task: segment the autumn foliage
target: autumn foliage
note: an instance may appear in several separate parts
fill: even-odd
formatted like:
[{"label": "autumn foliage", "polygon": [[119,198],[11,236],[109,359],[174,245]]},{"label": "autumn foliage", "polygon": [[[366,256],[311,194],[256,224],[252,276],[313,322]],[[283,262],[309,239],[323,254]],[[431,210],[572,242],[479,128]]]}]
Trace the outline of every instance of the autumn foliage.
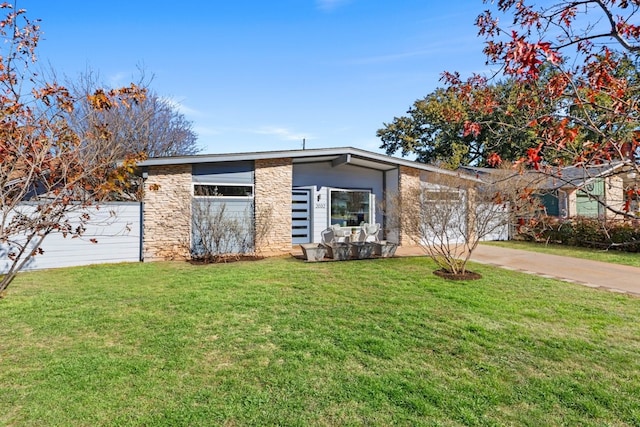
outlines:
[{"label": "autumn foliage", "polygon": [[[0,293],[4,290],[31,256],[42,252],[41,243],[48,234],[55,231],[71,236],[80,236],[85,228],[81,225],[70,226],[68,215],[71,211],[106,200],[127,189],[138,154],[133,152],[125,159],[117,158],[114,153],[98,149],[101,139],[109,137],[110,129],[108,123],[92,122],[92,134],[81,138],[70,126],[68,118],[78,102],[65,87],[55,82],[45,82],[33,71],[40,32],[37,22],[28,19],[25,10],[14,10],[10,4],[4,2],[0,7],[6,15],[0,22],[0,37],[3,43],[0,49],[0,258],[10,259],[9,272],[0,277]],[[93,110],[105,110],[119,106],[129,106],[144,99],[145,91],[134,85],[119,89],[99,90],[87,97]],[[35,209],[22,209],[29,202]],[[89,216],[82,216],[83,221],[90,221]]]},{"label": "autumn foliage", "polygon": [[[638,140],[633,136],[639,125],[637,57],[640,50],[640,27],[635,24],[640,4],[637,0],[602,0],[560,1],[551,6],[536,6],[533,1],[499,0],[477,18],[479,33],[486,41],[484,50],[488,63],[496,73],[518,81],[520,93],[512,102],[517,110],[527,112],[527,120],[520,124],[536,134],[537,140],[518,160],[539,170],[542,166],[576,164],[595,164],[614,161],[629,161],[630,154],[638,150]],[[480,103],[470,96],[481,88],[490,88],[488,77],[474,76],[463,81],[457,73],[444,73],[443,79],[452,93],[469,104],[471,109],[506,108],[499,102],[492,102],[491,90],[486,91],[484,100]],[[466,123],[464,133],[479,132],[488,123]],[[496,155],[490,157],[493,164],[497,164],[502,160]],[[631,161],[629,165],[637,169],[637,165]]]}]

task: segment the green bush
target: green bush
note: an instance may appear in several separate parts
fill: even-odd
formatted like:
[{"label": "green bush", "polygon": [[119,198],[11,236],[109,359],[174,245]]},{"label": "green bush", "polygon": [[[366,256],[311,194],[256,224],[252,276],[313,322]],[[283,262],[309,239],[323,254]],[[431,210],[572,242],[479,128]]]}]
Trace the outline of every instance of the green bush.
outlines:
[{"label": "green bush", "polygon": [[625,249],[630,252],[640,252],[640,226],[629,224],[620,224],[611,230],[611,239],[614,244],[621,244],[628,249]]},{"label": "green bush", "polygon": [[520,239],[549,242],[572,246],[617,250],[629,252],[640,252],[640,221],[615,221],[581,217],[563,220],[553,217],[541,217],[527,221],[527,227],[522,227],[517,230]]}]

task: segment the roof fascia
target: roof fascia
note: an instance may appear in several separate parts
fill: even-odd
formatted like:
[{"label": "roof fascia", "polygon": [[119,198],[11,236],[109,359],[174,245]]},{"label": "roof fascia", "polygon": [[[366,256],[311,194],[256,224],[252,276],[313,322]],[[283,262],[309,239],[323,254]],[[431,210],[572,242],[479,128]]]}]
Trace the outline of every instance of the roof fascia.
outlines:
[{"label": "roof fascia", "polygon": [[295,162],[296,159],[331,156],[353,156],[371,161],[398,166],[405,166],[425,171],[441,173],[462,178],[480,182],[477,178],[469,177],[447,170],[409,160],[372,152],[351,147],[339,147],[335,148],[292,150],[237,153],[205,155],[200,155],[152,158],[142,161],[137,165],[141,167],[156,166],[163,166],[204,163],[226,162],[260,160],[280,158],[290,158]]}]

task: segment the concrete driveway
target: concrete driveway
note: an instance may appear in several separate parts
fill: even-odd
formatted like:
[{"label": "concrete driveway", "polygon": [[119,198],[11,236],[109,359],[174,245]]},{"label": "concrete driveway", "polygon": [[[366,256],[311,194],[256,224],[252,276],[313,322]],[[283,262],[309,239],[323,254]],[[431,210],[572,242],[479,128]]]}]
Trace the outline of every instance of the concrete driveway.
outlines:
[{"label": "concrete driveway", "polygon": [[[487,245],[479,245],[472,255],[472,261],[504,268],[580,284],[597,288],[604,288],[611,291],[632,294],[640,296],[640,268],[580,259]],[[423,255],[422,249],[415,247],[398,248],[396,255]]]}]

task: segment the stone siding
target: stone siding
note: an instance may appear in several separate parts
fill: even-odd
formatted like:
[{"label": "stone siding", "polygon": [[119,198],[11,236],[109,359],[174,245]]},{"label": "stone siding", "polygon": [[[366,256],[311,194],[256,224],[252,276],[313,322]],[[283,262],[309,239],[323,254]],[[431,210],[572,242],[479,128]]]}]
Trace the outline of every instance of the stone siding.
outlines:
[{"label": "stone siding", "polygon": [[191,204],[192,168],[191,164],[183,165],[155,166],[149,167],[148,176],[144,185],[144,224],[143,255],[145,261],[185,259],[190,258],[191,234]]},{"label": "stone siding", "polygon": [[[411,199],[411,196],[407,197],[409,195],[415,190],[420,188],[420,180],[421,170],[405,166],[400,166],[399,182],[401,206],[402,210],[411,209],[417,210],[420,206],[409,206],[406,199]],[[415,239],[404,231],[409,228],[401,223],[400,225],[399,240],[400,245],[416,245],[417,243]]]},{"label": "stone siding", "polygon": [[256,221],[256,252],[265,255],[278,255],[291,252],[292,246],[291,234],[292,230],[292,185],[293,175],[292,160],[288,158],[281,158],[277,159],[255,160],[255,192],[254,197]]}]

